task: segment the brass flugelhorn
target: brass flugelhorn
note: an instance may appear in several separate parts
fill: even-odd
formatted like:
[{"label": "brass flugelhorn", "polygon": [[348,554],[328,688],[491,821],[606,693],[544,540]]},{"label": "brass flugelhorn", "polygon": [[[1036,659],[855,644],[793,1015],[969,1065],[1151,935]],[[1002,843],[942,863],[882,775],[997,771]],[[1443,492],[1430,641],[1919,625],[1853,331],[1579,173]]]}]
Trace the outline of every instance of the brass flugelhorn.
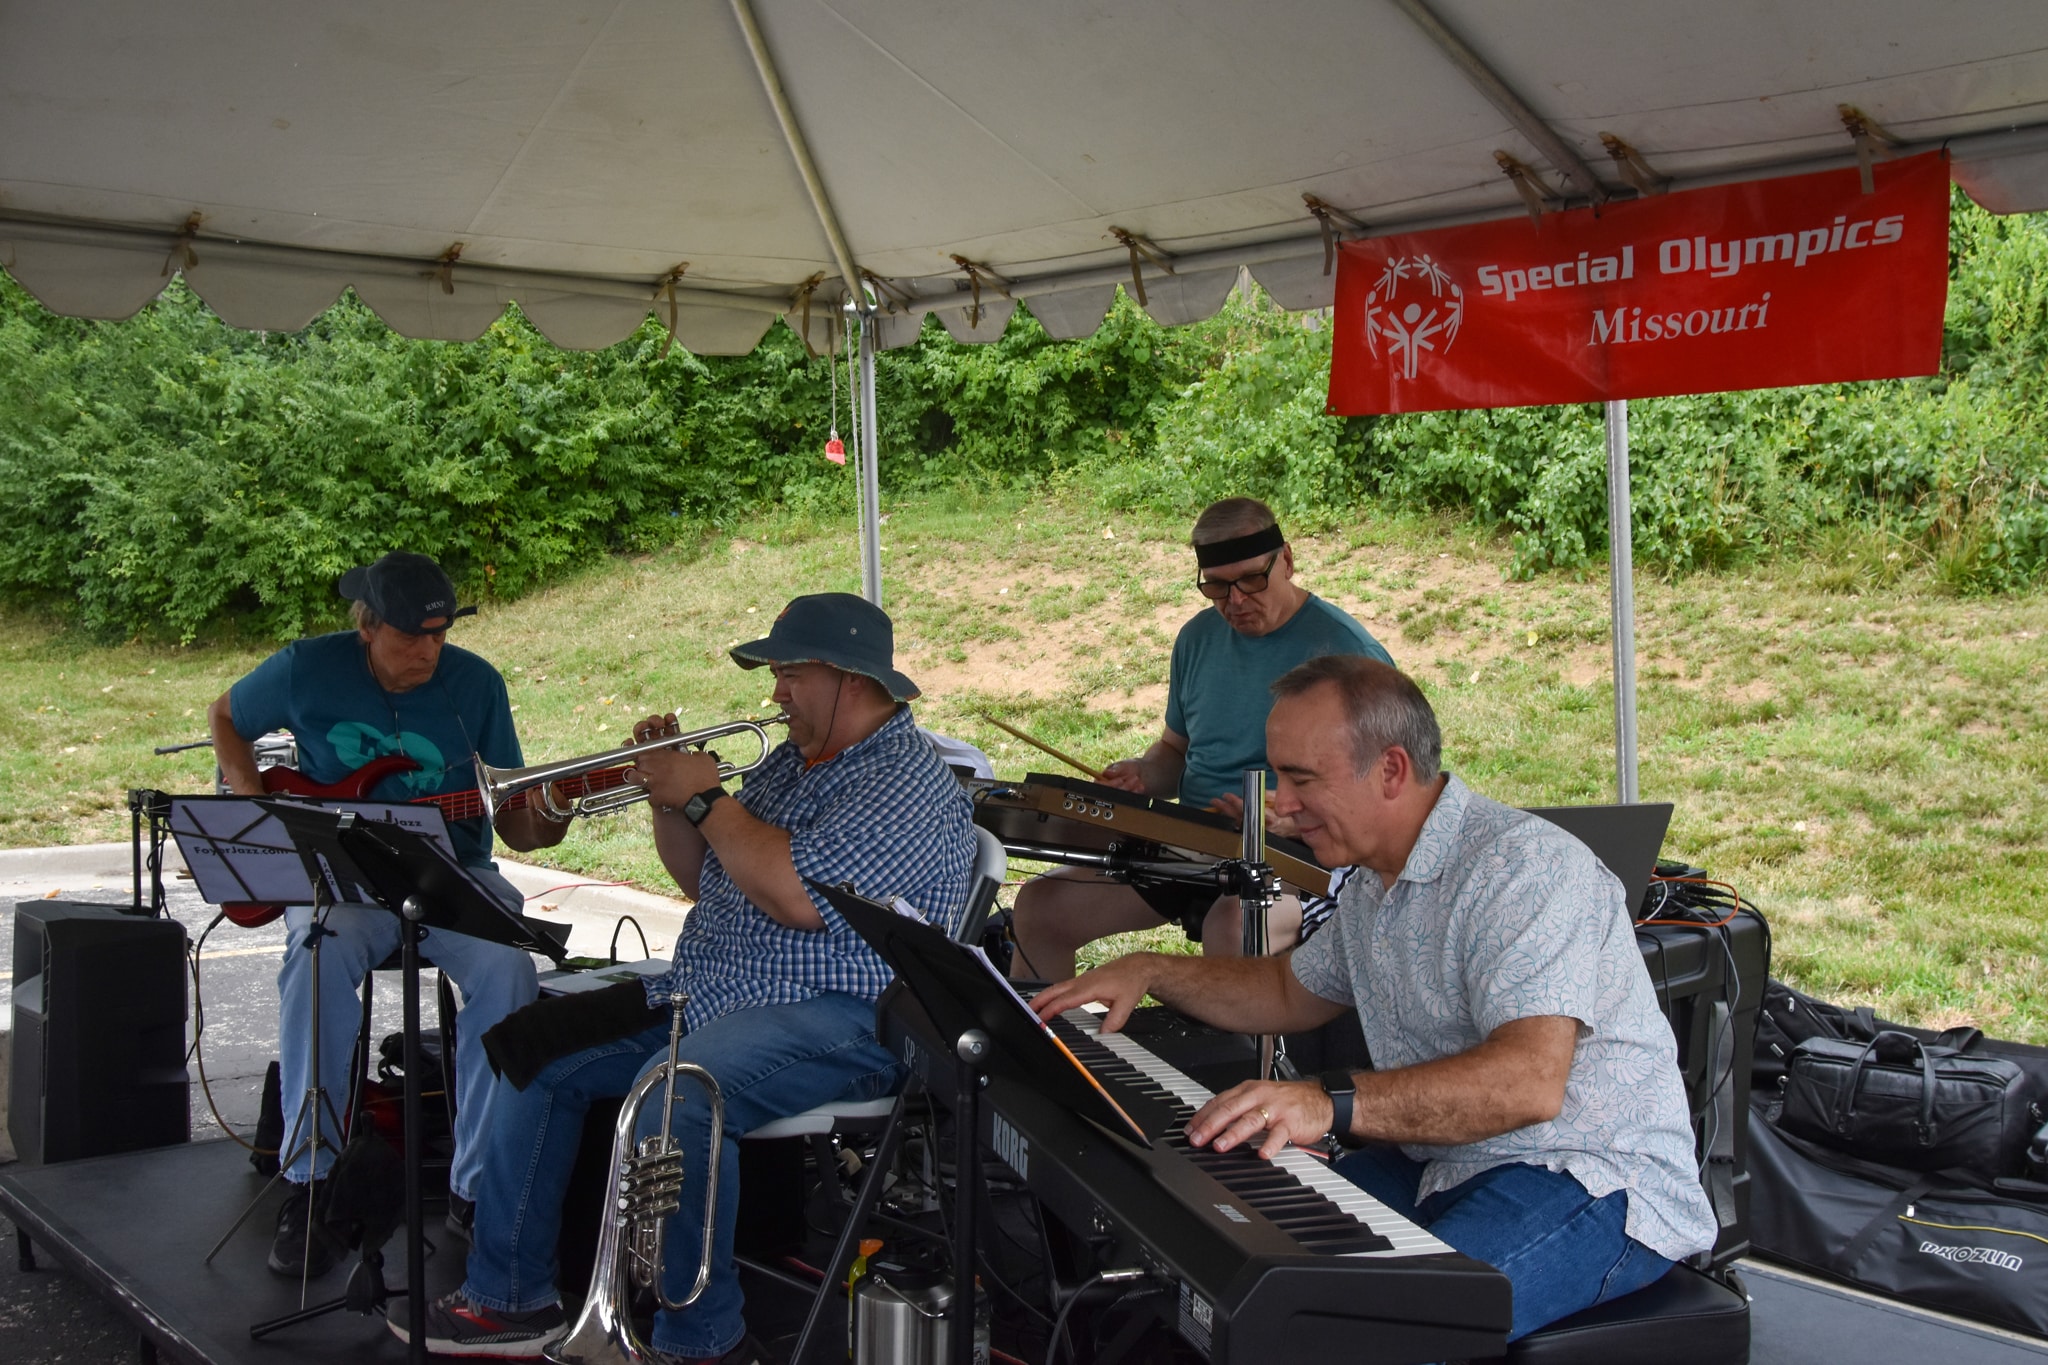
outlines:
[{"label": "brass flugelhorn", "polygon": [[[747,765],[720,760],[718,772],[721,781],[753,771],[763,763],[774,746],[763,727],[788,723],[786,712],[759,721],[743,720],[673,736],[662,736],[579,758],[517,768],[496,768],[478,762],[478,789],[487,817],[494,819],[499,809],[518,794],[533,791],[528,799],[558,822],[572,817],[611,814],[649,798],[645,788],[625,780],[623,773],[641,755],[665,749],[683,747],[698,748],[728,736],[750,734],[760,743],[760,753]],[[564,808],[555,800],[554,783],[578,780],[583,790]]]},{"label": "brass flugelhorn", "polygon": [[[634,1288],[651,1289],[663,1307],[672,1312],[686,1308],[701,1295],[708,1281],[714,1236],[719,1164],[724,1135],[722,1094],[714,1077],[702,1067],[677,1059],[687,996],[672,996],[672,1027],[667,1060],[640,1076],[626,1098],[615,1127],[612,1154],[613,1185],[601,1223],[591,1285],[572,1330],[543,1351],[555,1365],[651,1365],[653,1356],[634,1328],[631,1316]],[[703,1232],[698,1270],[691,1290],[680,1300],[671,1300],[661,1286],[667,1219],[679,1209],[684,1182],[683,1153],[671,1136],[677,1077],[694,1079],[705,1090],[709,1107],[709,1149],[705,1163]],[[662,1116],[659,1136],[634,1141],[642,1109],[659,1085]]]}]

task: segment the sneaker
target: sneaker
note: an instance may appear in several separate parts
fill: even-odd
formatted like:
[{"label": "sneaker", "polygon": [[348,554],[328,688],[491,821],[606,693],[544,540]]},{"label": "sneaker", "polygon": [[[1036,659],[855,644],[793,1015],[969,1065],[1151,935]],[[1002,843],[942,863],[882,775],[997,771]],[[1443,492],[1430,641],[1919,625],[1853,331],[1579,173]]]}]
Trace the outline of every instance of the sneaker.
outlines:
[{"label": "sneaker", "polygon": [[[519,1314],[473,1306],[459,1289],[429,1304],[425,1322],[427,1350],[432,1354],[515,1359],[540,1358],[544,1348],[566,1333],[568,1322],[559,1304]],[[403,1299],[391,1301],[386,1310],[387,1326],[402,1342],[409,1342],[409,1313]]]},{"label": "sneaker", "polygon": [[449,1233],[467,1244],[473,1244],[473,1229],[475,1217],[475,1202],[458,1195],[451,1191],[448,1197],[448,1206],[445,1224]]},{"label": "sneaker", "polygon": [[319,1278],[334,1268],[341,1256],[341,1249],[326,1230],[324,1224],[329,1182],[320,1179],[311,1184],[313,1217],[309,1229],[308,1214],[308,1185],[287,1183],[288,1196],[280,1208],[273,1243],[267,1258],[268,1267],[277,1274],[291,1278]]}]

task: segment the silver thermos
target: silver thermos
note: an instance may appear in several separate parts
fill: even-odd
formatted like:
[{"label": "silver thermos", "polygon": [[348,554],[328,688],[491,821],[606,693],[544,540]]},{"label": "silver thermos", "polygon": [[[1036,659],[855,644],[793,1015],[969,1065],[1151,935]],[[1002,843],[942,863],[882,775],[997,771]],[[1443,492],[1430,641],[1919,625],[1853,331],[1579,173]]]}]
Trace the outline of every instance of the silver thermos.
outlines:
[{"label": "silver thermos", "polygon": [[[854,1365],[946,1365],[951,1357],[951,1326],[949,1315],[955,1292],[953,1281],[935,1269],[890,1261],[872,1262],[852,1293]],[[986,1308],[978,1304],[973,1358],[980,1364],[988,1361]]]}]

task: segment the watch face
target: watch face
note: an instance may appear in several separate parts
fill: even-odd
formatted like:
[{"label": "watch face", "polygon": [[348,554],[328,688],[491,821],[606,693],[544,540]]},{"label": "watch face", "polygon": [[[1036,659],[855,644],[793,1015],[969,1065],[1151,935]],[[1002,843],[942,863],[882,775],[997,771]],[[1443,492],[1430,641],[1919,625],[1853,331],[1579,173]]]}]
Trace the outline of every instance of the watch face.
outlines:
[{"label": "watch face", "polygon": [[1355,1082],[1352,1073],[1339,1069],[1323,1071],[1318,1077],[1320,1085],[1328,1092],[1334,1094],[1351,1094],[1355,1088]]}]

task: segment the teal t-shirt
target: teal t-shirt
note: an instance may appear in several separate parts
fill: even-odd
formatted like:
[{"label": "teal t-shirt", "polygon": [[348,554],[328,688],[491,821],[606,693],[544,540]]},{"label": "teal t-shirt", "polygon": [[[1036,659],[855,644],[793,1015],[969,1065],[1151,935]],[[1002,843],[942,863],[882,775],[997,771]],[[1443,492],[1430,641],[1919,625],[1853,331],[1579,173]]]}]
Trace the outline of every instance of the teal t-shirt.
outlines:
[{"label": "teal t-shirt", "polygon": [[1387,650],[1349,615],[1311,593],[1296,614],[1276,631],[1261,637],[1242,636],[1214,609],[1206,609],[1183,626],[1173,647],[1165,725],[1188,740],[1187,758],[1180,785],[1179,800],[1204,806],[1221,794],[1241,792],[1243,769],[1267,766],[1264,729],[1272,705],[1271,684],[1297,665],[1325,655],[1362,655],[1393,665]]},{"label": "teal t-shirt", "polygon": [[[370,794],[370,799],[395,802],[476,788],[475,759],[500,768],[523,766],[503,678],[486,660],[454,645],[443,646],[432,679],[402,694],[385,691],[371,672],[363,643],[354,630],[301,639],[277,652],[233,685],[228,696],[235,732],[249,741],[273,730],[288,729],[298,741],[300,772],[322,786],[337,782],[375,758],[400,753],[422,764],[419,770],[384,779]],[[472,866],[490,864],[491,834],[488,822],[480,818],[448,823],[458,860]]]}]

